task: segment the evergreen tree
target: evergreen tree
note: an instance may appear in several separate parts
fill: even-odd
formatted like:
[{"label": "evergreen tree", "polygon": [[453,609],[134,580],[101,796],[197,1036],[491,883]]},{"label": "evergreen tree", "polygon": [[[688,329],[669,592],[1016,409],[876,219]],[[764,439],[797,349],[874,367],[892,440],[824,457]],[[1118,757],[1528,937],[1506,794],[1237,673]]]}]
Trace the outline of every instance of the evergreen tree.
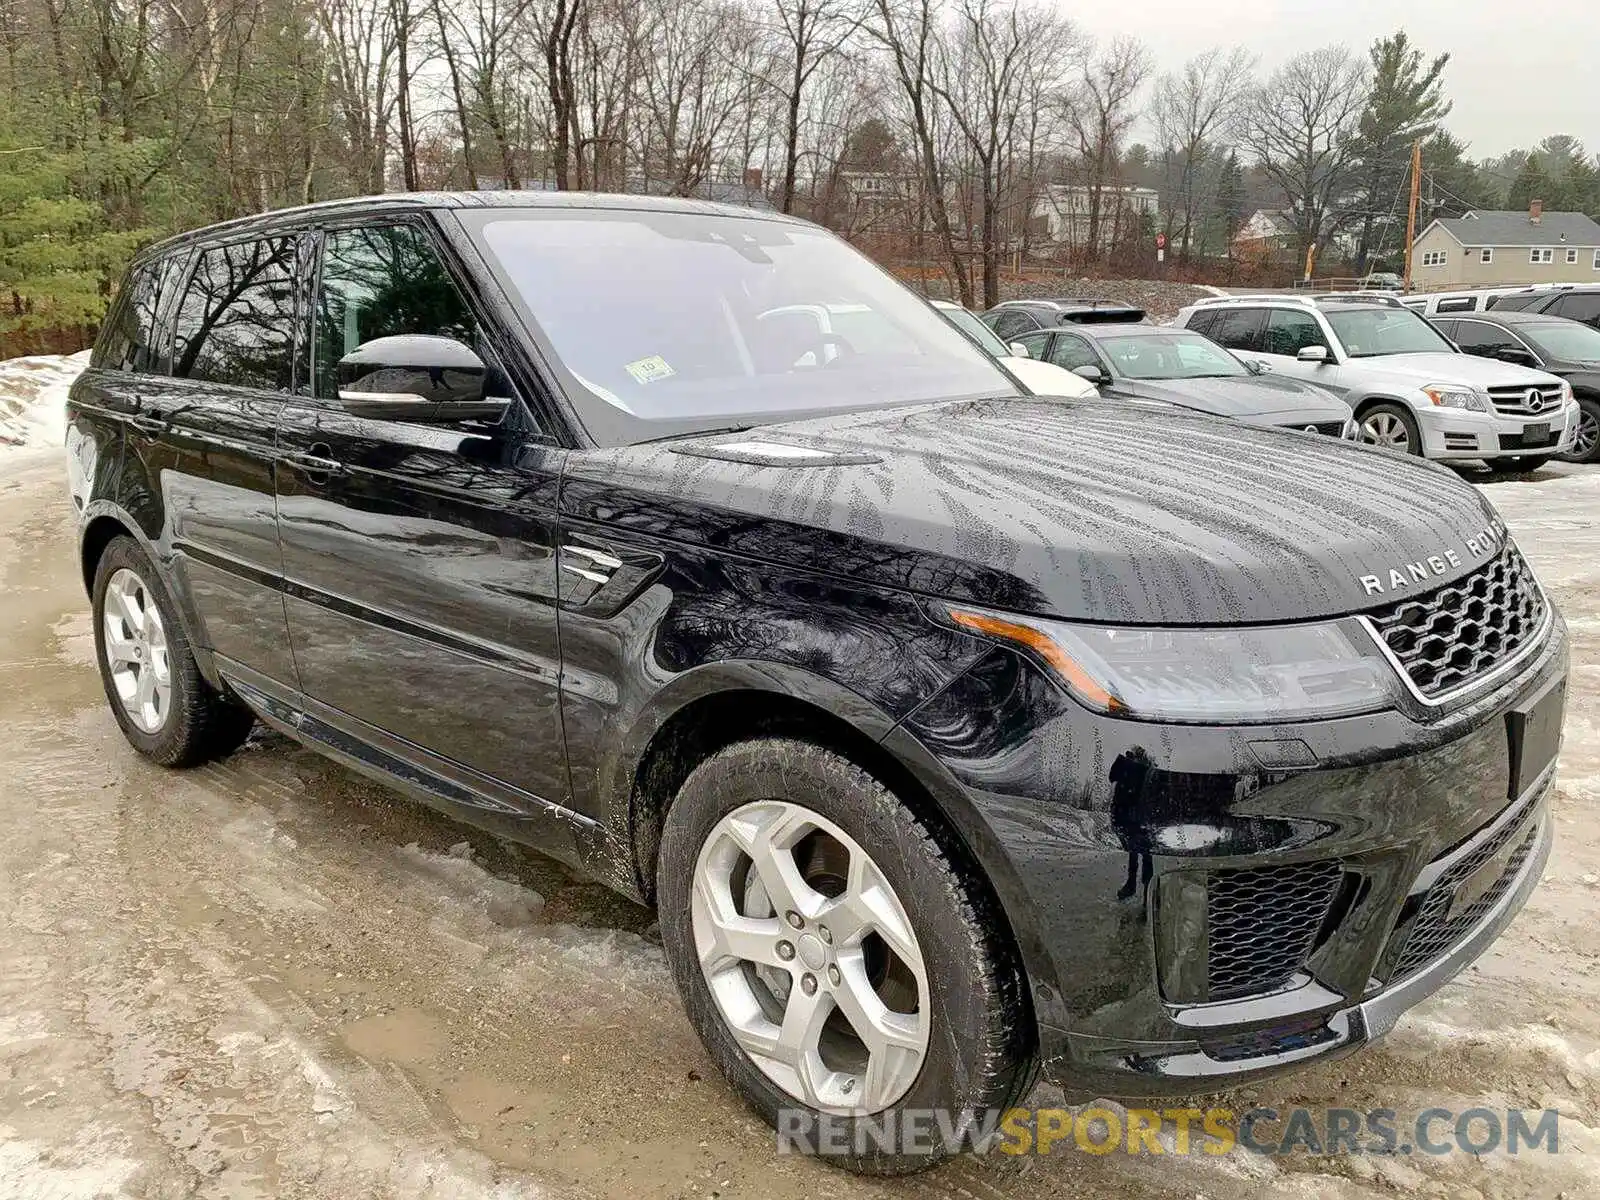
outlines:
[{"label": "evergreen tree", "polygon": [[1429,61],[1410,41],[1404,30],[1375,42],[1370,51],[1372,72],[1370,96],[1357,129],[1360,200],[1363,212],[1357,258],[1363,264],[1371,251],[1376,225],[1397,210],[1409,168],[1413,142],[1430,137],[1453,106],[1443,96],[1441,77],[1450,55],[1442,54]]}]

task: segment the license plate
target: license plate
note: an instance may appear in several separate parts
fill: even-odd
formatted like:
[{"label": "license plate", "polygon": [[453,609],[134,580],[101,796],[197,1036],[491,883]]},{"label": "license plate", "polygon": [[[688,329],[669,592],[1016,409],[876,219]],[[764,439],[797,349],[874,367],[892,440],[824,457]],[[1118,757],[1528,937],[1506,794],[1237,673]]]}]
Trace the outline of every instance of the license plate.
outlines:
[{"label": "license plate", "polygon": [[1565,685],[1564,681],[1549,689],[1526,708],[1507,714],[1512,756],[1512,774],[1510,798],[1514,799],[1522,795],[1556,758],[1561,740]]},{"label": "license plate", "polygon": [[1549,440],[1551,425],[1547,422],[1525,425],[1522,434],[1523,443],[1529,445],[1541,445]]}]

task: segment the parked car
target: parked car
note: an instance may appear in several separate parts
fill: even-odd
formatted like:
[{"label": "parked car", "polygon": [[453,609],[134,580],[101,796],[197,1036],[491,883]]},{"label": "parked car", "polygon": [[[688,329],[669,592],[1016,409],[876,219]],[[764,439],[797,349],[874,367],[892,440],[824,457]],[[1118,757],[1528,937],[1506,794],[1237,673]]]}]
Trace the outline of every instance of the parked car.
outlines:
[{"label": "parked car", "polygon": [[1428,316],[1465,312],[1481,311],[1492,308],[1498,297],[1544,289],[1554,285],[1501,285],[1469,289],[1433,292],[1405,297],[1401,302],[1407,307]]},{"label": "parked car", "polygon": [[[1453,474],[1328,438],[1302,438],[1174,411],[1157,421],[1124,400],[1034,400],[925,303],[832,234],[782,215],[658,197],[485,192],[396,195],[285,210],[190,233],[139,252],[66,409],[80,554],[108,705],[130,744],[157,763],[181,767],[230,753],[256,721],[504,838],[534,844],[658,910],[665,959],[708,1052],[755,1111],[847,1166],[882,1172],[923,1168],[927,1112],[999,1114],[1028,1094],[1038,1070],[1085,1095],[1213,1092],[1357,1050],[1482,953],[1525,902],[1546,864],[1568,662],[1566,627],[1486,498]],[[895,340],[821,332],[808,306],[861,305]]]},{"label": "parked car", "polygon": [[1600,284],[1571,284],[1525,289],[1495,297],[1489,305],[1489,309],[1501,311],[1520,311],[1567,318],[1600,329]]},{"label": "parked car", "polygon": [[1033,394],[1081,398],[1097,395],[1095,386],[1082,377],[1051,363],[1038,361],[1020,341],[1008,346],[975,314],[960,305],[944,300],[933,300],[932,304],[941,316],[974,341],[988,354],[1020,380]]},{"label": "parked car", "polygon": [[1565,379],[1574,394],[1579,407],[1577,427],[1571,447],[1562,457],[1570,461],[1589,463],[1600,461],[1600,330],[1563,318],[1514,310],[1496,310],[1460,317],[1436,318],[1432,323],[1466,353],[1537,368]]},{"label": "parked car", "polygon": [[1366,442],[1442,460],[1477,459],[1499,472],[1532,470],[1570,447],[1577,425],[1577,408],[1568,385],[1554,375],[1464,355],[1436,329],[1393,297],[1356,293],[1309,297],[1265,295],[1207,299],[1180,311],[1176,324],[1202,333],[1237,352],[1264,361],[1274,372],[1312,381],[1340,396],[1352,406]]},{"label": "parked car", "polygon": [[1358,281],[1358,287],[1365,291],[1386,291],[1397,292],[1403,290],[1404,286],[1403,278],[1398,274],[1391,272],[1372,272]]},{"label": "parked car", "polygon": [[1350,405],[1318,386],[1256,369],[1200,334],[1168,327],[1134,324],[1092,324],[1022,335],[1019,341],[1036,357],[1076,373],[1098,387],[1102,396],[1164,401],[1182,407],[1250,423],[1349,438],[1358,436]]},{"label": "parked car", "polygon": [[1145,316],[1145,310],[1113,300],[1097,298],[1063,297],[1052,299],[1025,299],[1004,301],[983,314],[981,319],[1004,341],[1009,343],[1024,334],[1065,324],[1080,324],[1100,322],[1122,323],[1142,321]]}]

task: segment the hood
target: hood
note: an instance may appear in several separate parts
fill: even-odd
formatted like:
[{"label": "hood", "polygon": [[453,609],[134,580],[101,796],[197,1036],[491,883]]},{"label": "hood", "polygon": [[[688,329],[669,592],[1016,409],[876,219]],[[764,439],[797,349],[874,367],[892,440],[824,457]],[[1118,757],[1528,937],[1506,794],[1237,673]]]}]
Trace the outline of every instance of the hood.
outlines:
[{"label": "hood", "polygon": [[1353,413],[1349,405],[1322,389],[1287,377],[1261,376],[1159,380],[1118,379],[1110,389],[1113,393],[1163,401],[1199,411],[1248,422],[1277,425],[1295,423],[1300,424],[1348,419]]},{"label": "hood", "polygon": [[[881,587],[1015,611],[1102,622],[1208,624],[1291,621],[1370,609],[1405,593],[1374,593],[1362,577],[1390,580],[1416,562],[1432,572],[1419,589],[1463,575],[1493,555],[1504,534],[1494,511],[1473,487],[1442,467],[1332,438],[1315,438],[1115,400],[1058,402],[1009,399],[849,414],[682,441],[571,453],[562,477],[562,518],[620,539],[708,546],[715,556],[763,560]],[[720,445],[752,442],[828,450],[786,463],[781,455],[721,457]]]},{"label": "hood", "polygon": [[1071,398],[1093,397],[1099,394],[1095,386],[1081,377],[1055,364],[1029,358],[1009,356],[997,360],[1033,393],[1042,396],[1061,396]]},{"label": "hood", "polygon": [[1502,386],[1530,387],[1558,383],[1554,376],[1542,371],[1473,355],[1440,352],[1389,355],[1355,359],[1350,363],[1364,372],[1371,370],[1380,371],[1394,378],[1405,380],[1418,387],[1431,383],[1457,382],[1479,388]]}]

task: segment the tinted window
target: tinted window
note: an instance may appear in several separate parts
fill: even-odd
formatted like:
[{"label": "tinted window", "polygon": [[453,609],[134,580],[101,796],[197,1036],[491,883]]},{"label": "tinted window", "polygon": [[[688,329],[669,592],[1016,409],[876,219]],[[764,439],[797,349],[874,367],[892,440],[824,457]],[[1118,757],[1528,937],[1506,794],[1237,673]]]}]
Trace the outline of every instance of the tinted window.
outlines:
[{"label": "tinted window", "polygon": [[1440,313],[1470,311],[1474,310],[1476,303],[1476,297],[1456,297],[1438,300],[1436,311]]},{"label": "tinted window", "polygon": [[1262,353],[1262,332],[1266,310],[1250,308],[1228,309],[1218,313],[1214,329],[1209,330],[1207,335],[1222,345],[1231,349]]},{"label": "tinted window", "polygon": [[996,317],[993,324],[996,334],[1004,340],[1010,340],[1021,334],[1038,329],[1038,322],[1028,313],[1016,310],[1009,310]]},{"label": "tinted window", "polygon": [[1093,349],[1083,338],[1069,334],[1058,334],[1051,349],[1049,361],[1068,370],[1090,365],[1101,367],[1100,359]]},{"label": "tinted window", "polygon": [[1490,300],[1488,307],[1492,309],[1499,309],[1521,311],[1529,309],[1546,297],[1536,293],[1523,293],[1496,297]]},{"label": "tinted window", "polygon": [[337,393],[337,365],[341,357],[374,338],[404,334],[427,334],[454,338],[472,346],[477,342],[476,323],[427,234],[415,225],[391,225],[332,231],[325,236],[316,326],[316,369],[319,395],[330,397]]},{"label": "tinted window", "polygon": [[1217,314],[1213,311],[1202,311],[1195,311],[1190,317],[1185,327],[1205,335],[1210,336]]},{"label": "tinted window", "polygon": [[1050,336],[1047,332],[1037,332],[1022,335],[1014,339],[1026,346],[1030,357],[1042,360],[1045,356]]},{"label": "tinted window", "polygon": [[1574,293],[1563,296],[1545,312],[1590,324],[1600,325],[1600,293]]},{"label": "tinted window", "polygon": [[286,392],[292,387],[294,315],[295,307],[293,277],[294,239],[280,238],[213,248],[200,254],[177,314],[173,373],[179,376],[225,384]]},{"label": "tinted window", "polygon": [[1278,309],[1269,312],[1262,349],[1263,353],[1293,357],[1300,349],[1310,346],[1325,346],[1325,339],[1317,321],[1309,313]]},{"label": "tinted window", "polygon": [[172,259],[134,267],[127,278],[102,336],[95,358],[96,365],[109,369],[142,372],[165,372],[164,347],[156,347],[156,318],[160,303],[177,265]]},{"label": "tinted window", "polygon": [[1458,321],[1454,339],[1462,349],[1471,353],[1483,353],[1489,355],[1497,348],[1516,347],[1520,344],[1508,333],[1498,327],[1479,321],[1464,321]]}]

